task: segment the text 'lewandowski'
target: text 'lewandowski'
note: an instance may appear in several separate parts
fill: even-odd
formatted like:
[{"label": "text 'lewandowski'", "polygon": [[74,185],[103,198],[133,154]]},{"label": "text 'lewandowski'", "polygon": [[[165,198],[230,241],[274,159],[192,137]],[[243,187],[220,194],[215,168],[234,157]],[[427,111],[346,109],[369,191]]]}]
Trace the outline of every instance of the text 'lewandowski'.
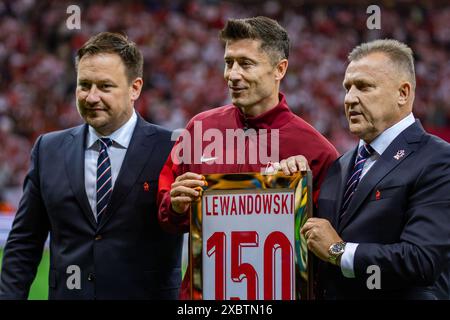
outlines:
[{"label": "text 'lewandowski'", "polygon": [[275,193],[262,193],[260,194],[248,194],[226,195],[205,195],[204,200],[204,205],[206,216],[222,216],[262,214],[293,214],[294,210],[294,193],[285,193],[281,194]]}]

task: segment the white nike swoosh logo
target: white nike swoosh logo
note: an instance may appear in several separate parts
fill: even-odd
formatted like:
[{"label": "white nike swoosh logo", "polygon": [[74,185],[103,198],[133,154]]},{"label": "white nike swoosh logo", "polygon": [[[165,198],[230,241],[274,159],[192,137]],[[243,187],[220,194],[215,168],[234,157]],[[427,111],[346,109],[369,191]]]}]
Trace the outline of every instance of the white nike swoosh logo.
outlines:
[{"label": "white nike swoosh logo", "polygon": [[218,158],[216,157],[208,157],[210,158],[202,156],[201,155],[200,162],[202,163],[215,160]]}]

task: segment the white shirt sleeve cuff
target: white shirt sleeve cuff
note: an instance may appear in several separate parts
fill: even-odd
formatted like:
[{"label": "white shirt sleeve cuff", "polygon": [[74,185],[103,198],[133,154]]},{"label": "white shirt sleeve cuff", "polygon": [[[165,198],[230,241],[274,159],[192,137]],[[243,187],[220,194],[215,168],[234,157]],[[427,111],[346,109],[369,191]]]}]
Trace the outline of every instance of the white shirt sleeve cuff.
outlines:
[{"label": "white shirt sleeve cuff", "polygon": [[346,243],[345,250],[341,257],[340,265],[343,276],[347,278],[355,278],[354,269],[354,257],[356,249],[357,248],[359,244],[357,243]]}]

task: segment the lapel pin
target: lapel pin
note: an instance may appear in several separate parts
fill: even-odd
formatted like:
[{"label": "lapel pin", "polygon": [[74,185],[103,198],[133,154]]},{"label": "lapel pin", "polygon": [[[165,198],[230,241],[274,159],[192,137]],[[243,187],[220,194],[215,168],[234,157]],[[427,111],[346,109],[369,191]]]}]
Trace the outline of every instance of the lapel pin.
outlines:
[{"label": "lapel pin", "polygon": [[149,182],[145,182],[143,185],[143,188],[145,192],[148,192],[149,191],[149,187],[150,187],[148,183]]},{"label": "lapel pin", "polygon": [[405,150],[401,149],[403,150],[398,150],[396,154],[397,155],[392,156],[397,160],[398,160],[404,156],[405,154]]},{"label": "lapel pin", "polygon": [[381,193],[378,189],[375,194],[375,199],[378,200],[381,198]]}]

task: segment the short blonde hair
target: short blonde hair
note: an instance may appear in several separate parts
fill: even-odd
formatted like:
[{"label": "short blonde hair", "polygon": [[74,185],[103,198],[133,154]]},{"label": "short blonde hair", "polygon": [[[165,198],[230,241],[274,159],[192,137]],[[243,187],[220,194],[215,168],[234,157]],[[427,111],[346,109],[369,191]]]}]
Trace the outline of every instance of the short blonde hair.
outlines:
[{"label": "short blonde hair", "polygon": [[352,50],[348,56],[349,63],[350,62],[358,60],[372,53],[378,52],[383,53],[393,62],[393,64],[406,74],[409,78],[414,90],[416,86],[414,62],[413,52],[411,48],[402,42],[392,39],[379,39],[369,42],[360,44]]}]

